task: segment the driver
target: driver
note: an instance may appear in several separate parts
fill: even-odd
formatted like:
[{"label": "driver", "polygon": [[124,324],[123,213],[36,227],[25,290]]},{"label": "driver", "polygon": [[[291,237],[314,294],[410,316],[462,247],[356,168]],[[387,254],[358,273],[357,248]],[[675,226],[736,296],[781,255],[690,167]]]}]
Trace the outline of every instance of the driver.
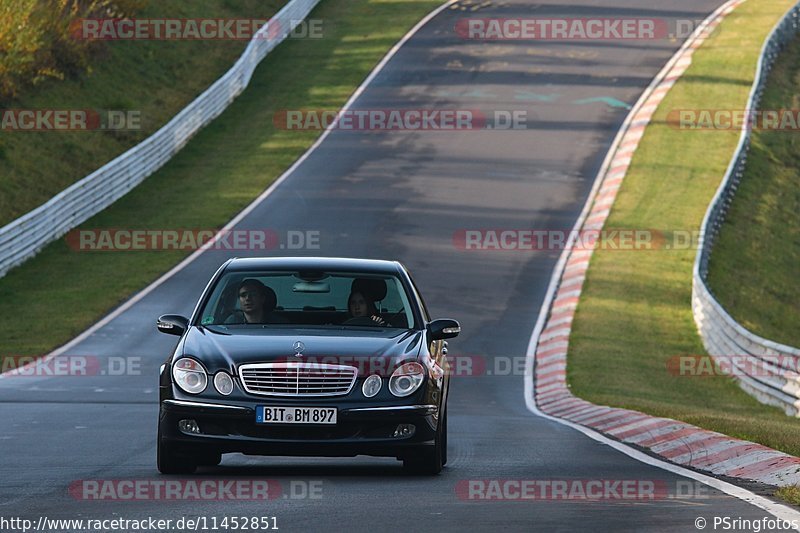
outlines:
[{"label": "driver", "polygon": [[237,293],[240,309],[233,312],[224,322],[228,324],[239,324],[244,323],[251,324],[256,323],[261,324],[266,323],[268,318],[275,318],[270,316],[277,303],[277,298],[274,291],[256,279],[249,278],[242,281],[239,285]]}]

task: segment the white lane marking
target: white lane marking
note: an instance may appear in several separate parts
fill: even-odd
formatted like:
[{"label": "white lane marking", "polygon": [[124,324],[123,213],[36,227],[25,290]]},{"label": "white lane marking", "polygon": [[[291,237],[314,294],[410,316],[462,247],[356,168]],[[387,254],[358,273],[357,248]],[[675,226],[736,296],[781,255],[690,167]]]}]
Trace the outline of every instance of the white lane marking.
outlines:
[{"label": "white lane marking", "polygon": [[[534,415],[572,428],[592,439],[608,446],[638,461],[705,484],[766,511],[776,517],[790,522],[795,519],[800,524],[800,512],[736,486],[720,480],[653,457],[584,426],[546,414],[537,407],[535,399],[534,382],[534,366],[536,350],[540,335],[546,323],[550,306],[553,302],[560,278],[564,274],[565,268],[574,239],[572,239],[562,252],[551,277],[550,283],[527,349],[524,382],[524,393],[526,406]],[[676,53],[646,89],[621,126],[603,163],[581,213],[574,226],[571,235],[576,235],[586,220],[598,191],[623,140],[629,141],[631,137],[628,130],[636,115],[684,52],[691,44],[687,41]],[[706,23],[725,11],[729,4],[733,4],[738,0],[730,0],[709,16]]]},{"label": "white lane marking", "polygon": [[[130,299],[73,339],[37,361],[40,364],[60,355],[82,342],[125,312],[195,260],[216,242],[221,234],[232,228],[257,207],[311,155],[323,142],[335,127],[332,122],[309,149],[260,195],[220,230],[214,238],[159,278],[139,292]],[[361,95],[366,88],[396,54],[402,46],[428,22],[458,0],[449,0],[431,12],[406,33],[387,53],[346,102],[341,111],[347,111]],[[0,379],[14,376],[29,365],[25,365],[0,374]]]}]

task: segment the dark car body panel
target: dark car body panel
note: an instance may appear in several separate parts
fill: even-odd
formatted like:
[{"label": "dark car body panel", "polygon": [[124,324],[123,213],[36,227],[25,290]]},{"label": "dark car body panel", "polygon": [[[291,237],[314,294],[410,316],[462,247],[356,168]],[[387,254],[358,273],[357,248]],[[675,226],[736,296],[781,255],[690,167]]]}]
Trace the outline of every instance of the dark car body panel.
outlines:
[{"label": "dark car body panel", "polygon": [[[316,258],[233,259],[222,266],[206,287],[175,349],[162,367],[160,381],[160,438],[190,453],[219,453],[238,452],[261,455],[355,456],[361,454],[402,458],[423,446],[432,446],[440,416],[446,410],[448,382],[445,341],[431,339],[425,326],[430,320],[411,278],[399,263],[386,261]],[[255,327],[202,326],[199,322],[199,312],[217,280],[224,272],[259,271],[337,271],[391,275],[401,279],[412,306],[417,329],[361,327],[301,327],[288,325]],[[354,385],[347,394],[320,397],[306,396],[285,397],[253,394],[245,391],[239,375],[239,365],[254,363],[293,362],[344,364],[358,369]],[[336,407],[338,415],[336,425],[256,424],[256,408],[263,405],[301,407]],[[188,394],[172,383],[172,363],[183,356],[190,356],[202,363],[210,379],[205,390],[198,394]],[[407,362],[420,362],[429,372],[420,388],[407,397],[397,398],[388,390],[388,379],[395,369]],[[234,391],[226,397],[218,393],[212,384],[213,375],[223,370],[234,377]],[[385,382],[376,396],[367,399],[362,392],[363,381],[371,374],[379,374]],[[184,419],[196,420],[202,434],[186,433],[178,428],[178,422]],[[398,424],[413,424],[417,430],[410,436],[393,436]],[[305,344],[302,354],[297,356],[293,346],[297,340]]]},{"label": "dark car body panel", "polygon": [[294,359],[293,343],[298,340],[304,343],[303,359],[320,360],[337,357],[344,359],[348,358],[383,357],[416,359],[424,341],[424,331],[413,331],[389,330],[388,334],[379,336],[368,329],[364,331],[335,329],[280,327],[257,329],[233,329],[226,333],[219,333],[220,328],[191,327],[178,348],[183,354],[201,358],[210,373],[215,373],[218,369],[234,372],[236,365],[254,362]]}]

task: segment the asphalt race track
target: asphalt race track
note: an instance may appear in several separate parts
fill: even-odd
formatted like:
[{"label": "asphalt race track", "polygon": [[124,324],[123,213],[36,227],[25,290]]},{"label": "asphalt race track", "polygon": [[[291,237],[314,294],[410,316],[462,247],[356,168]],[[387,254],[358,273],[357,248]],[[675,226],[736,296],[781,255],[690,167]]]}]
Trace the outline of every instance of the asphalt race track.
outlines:
[{"label": "asphalt race track", "polygon": [[[704,19],[723,0],[512,0],[471,12],[446,9],[425,26],[400,50],[354,104],[354,109],[438,109],[527,110],[529,122],[527,130],[334,132],[237,228],[319,232],[319,249],[277,250],[273,253],[398,259],[411,269],[434,316],[459,318],[463,334],[450,342],[450,353],[471,355],[492,373],[507,369],[506,357],[522,360],[559,251],[465,251],[454,245],[454,234],[470,228],[571,230],[614,135],[628,112],[613,100],[632,105],[681,43],[668,40],[587,42],[509,41],[466,41],[453,33],[457,19],[465,17],[647,17],[671,19]],[[5,427],[0,437],[0,515],[30,518],[159,518],[243,516],[275,516],[282,531],[321,530],[405,531],[414,530],[694,530],[697,516],[765,517],[765,511],[709,488],[703,498],[674,498],[691,481],[632,459],[573,430],[533,415],[525,406],[521,371],[454,377],[449,408],[449,462],[442,475],[432,478],[406,476],[396,460],[365,457],[334,459],[226,456],[220,468],[199,470],[196,479],[269,479],[281,484],[282,495],[271,501],[84,501],[68,491],[76,480],[164,479],[156,471],[157,374],[176,339],[157,333],[154,318],[167,311],[188,315],[207,279],[231,252],[209,251],[69,352],[72,356],[141,357],[141,375],[77,377],[12,377],[0,379],[0,416]],[[455,490],[460,481],[508,478],[538,480],[640,480],[668,488],[668,494],[652,500],[560,501],[465,501]],[[308,487],[322,488],[317,498],[302,497]],[[615,99],[578,104],[576,100]]]}]

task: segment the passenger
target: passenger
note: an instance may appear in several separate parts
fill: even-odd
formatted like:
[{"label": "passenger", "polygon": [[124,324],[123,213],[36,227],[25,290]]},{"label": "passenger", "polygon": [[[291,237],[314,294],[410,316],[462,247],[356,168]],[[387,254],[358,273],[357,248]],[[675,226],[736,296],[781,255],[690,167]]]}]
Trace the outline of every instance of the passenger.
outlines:
[{"label": "passenger", "polygon": [[373,301],[368,298],[361,292],[351,292],[351,293],[348,299],[348,310],[351,318],[347,321],[357,322],[354,319],[365,317],[371,320],[377,324],[383,326],[387,325],[383,318],[378,313],[378,311]]}]

